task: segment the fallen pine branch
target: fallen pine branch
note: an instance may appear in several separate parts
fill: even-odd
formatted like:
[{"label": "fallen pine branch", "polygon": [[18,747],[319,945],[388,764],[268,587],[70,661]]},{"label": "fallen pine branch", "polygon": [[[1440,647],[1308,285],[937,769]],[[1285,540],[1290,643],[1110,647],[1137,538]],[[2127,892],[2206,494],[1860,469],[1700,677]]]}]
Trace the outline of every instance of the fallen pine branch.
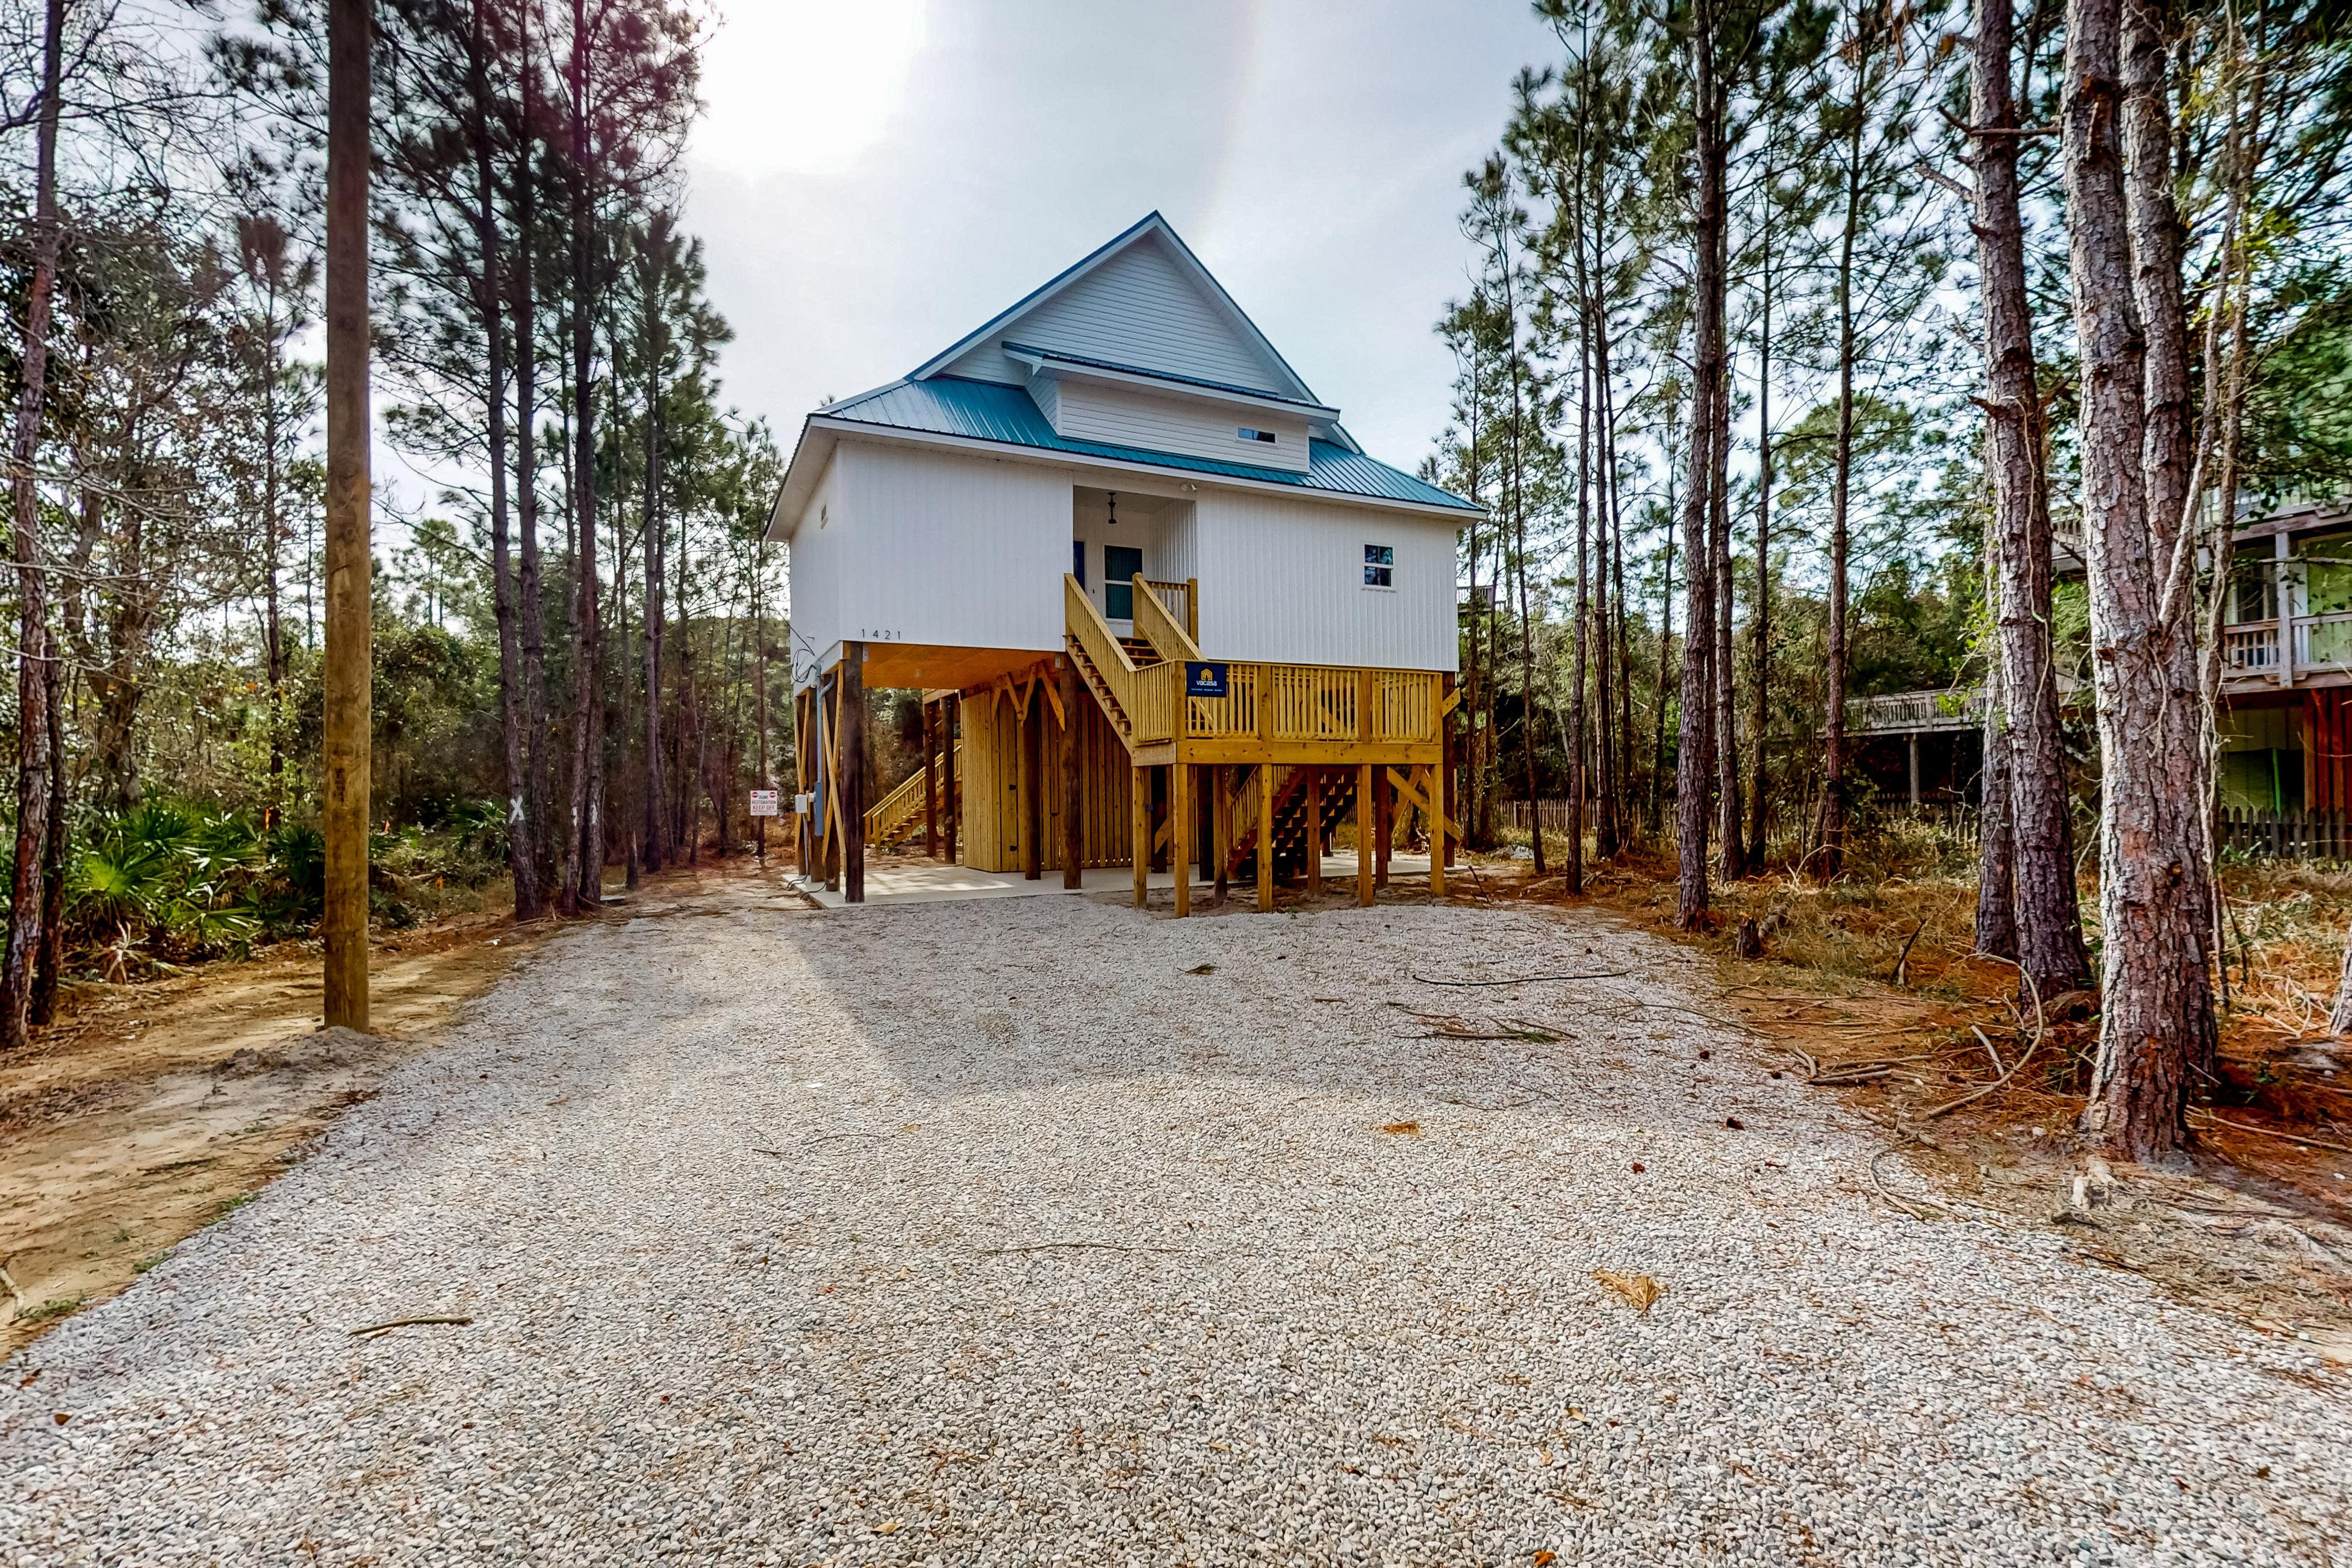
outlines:
[{"label": "fallen pine branch", "polygon": [[[2042,1031],[2040,1026],[2041,1016],[2037,994],[2036,1005],[2037,1029],[2025,1051],[2012,1067],[1991,1083],[1922,1112],[1920,1120],[1932,1120],[1956,1109],[1987,1097],[2003,1088],[2021,1072],[2032,1058],[2042,1039]],[[1991,1047],[1980,1030],[1970,1026],[1990,1054]]]},{"label": "fallen pine branch", "polygon": [[1879,1163],[1897,1151],[1891,1149],[1880,1150],[1869,1163],[1869,1171],[1874,1184],[1883,1197],[1916,1219],[1924,1220],[1930,1216],[1919,1212],[1920,1205],[1957,1216],[1957,1211],[1935,1199],[1923,1196],[1913,1198],[1895,1194],[1884,1181],[1879,1173]]},{"label": "fallen pine branch", "polygon": [[976,1256],[988,1257],[1023,1254],[1051,1250],[1075,1249],[1101,1250],[1126,1253],[1144,1253],[1181,1255],[1182,1249],[1153,1247],[1138,1247],[1095,1241],[1072,1240],[1068,1241],[1052,1241],[982,1249]]},{"label": "fallen pine branch", "polygon": [[427,1315],[402,1318],[347,1331],[347,1337],[379,1336],[396,1329],[410,1326],[438,1325],[461,1326],[470,1325],[473,1320],[470,1316],[452,1315]]},{"label": "fallen pine branch", "polygon": [[2189,1114],[2193,1120],[2201,1117],[2204,1121],[2242,1132],[2326,1151],[2352,1154],[2352,1146],[2232,1121],[2204,1110],[2192,1109]]},{"label": "fallen pine branch", "polygon": [[1468,988],[1590,980],[1629,976],[1633,972],[1628,970],[1578,973],[1542,974],[1504,979],[1452,980],[1429,977],[1414,973],[1410,977],[1419,983],[1451,988]]},{"label": "fallen pine branch", "polygon": [[1903,944],[1892,973],[1892,984],[1898,987],[1906,985],[1907,960],[1914,945],[1924,930],[1925,917],[1921,917],[1916,925],[1914,931]]}]

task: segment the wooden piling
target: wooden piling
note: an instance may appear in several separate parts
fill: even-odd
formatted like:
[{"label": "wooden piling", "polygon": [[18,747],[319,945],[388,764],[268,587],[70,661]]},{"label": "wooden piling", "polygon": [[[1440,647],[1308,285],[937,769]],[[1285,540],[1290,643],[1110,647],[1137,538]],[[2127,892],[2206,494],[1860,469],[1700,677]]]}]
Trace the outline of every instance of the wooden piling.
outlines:
[{"label": "wooden piling", "polygon": [[1074,890],[1081,888],[1084,858],[1083,826],[1083,798],[1080,746],[1080,676],[1073,658],[1062,658],[1057,678],[1063,716],[1061,756],[1061,855],[1064,889]]},{"label": "wooden piling", "polygon": [[1133,868],[1132,897],[1134,907],[1144,908],[1147,902],[1149,868],[1151,852],[1150,809],[1150,769],[1139,766],[1131,769],[1130,814]]},{"label": "wooden piling", "polygon": [[1212,767],[1213,878],[1213,881],[1214,900],[1221,906],[1226,901],[1228,891],[1228,868],[1232,855],[1234,834],[1234,805],[1230,766],[1220,763]]},{"label": "wooden piling", "polygon": [[958,844],[961,799],[957,746],[961,724],[961,695],[943,699],[940,714],[946,796],[945,810],[944,858],[950,864],[959,863]]},{"label": "wooden piling", "polygon": [[840,710],[839,761],[841,780],[840,834],[844,901],[855,904],[864,902],[865,811],[867,804],[865,760],[865,699],[863,680],[864,642],[845,642],[839,677]]},{"label": "wooden piling", "polygon": [[[1259,912],[1272,912],[1275,908],[1275,819],[1274,813],[1276,784],[1273,764],[1262,763],[1258,764],[1258,811],[1256,868],[1257,905]],[[1272,689],[1269,683],[1261,687],[1262,691]]]},{"label": "wooden piling", "polygon": [[1322,877],[1320,864],[1322,854],[1323,778],[1321,768],[1309,768],[1305,795],[1307,817],[1305,852],[1307,889],[1310,898],[1319,898],[1322,890]]},{"label": "wooden piling", "polygon": [[925,826],[925,852],[928,858],[937,858],[940,848],[940,826],[938,804],[938,777],[935,756],[937,744],[938,716],[933,705],[926,701],[921,708],[921,738],[925,795],[924,812]]},{"label": "wooden piling", "polygon": [[1174,903],[1176,915],[1181,918],[1190,915],[1192,865],[1196,849],[1194,838],[1193,787],[1191,766],[1181,762],[1171,764],[1170,779],[1171,809],[1174,818],[1171,835],[1171,867],[1174,879]]}]

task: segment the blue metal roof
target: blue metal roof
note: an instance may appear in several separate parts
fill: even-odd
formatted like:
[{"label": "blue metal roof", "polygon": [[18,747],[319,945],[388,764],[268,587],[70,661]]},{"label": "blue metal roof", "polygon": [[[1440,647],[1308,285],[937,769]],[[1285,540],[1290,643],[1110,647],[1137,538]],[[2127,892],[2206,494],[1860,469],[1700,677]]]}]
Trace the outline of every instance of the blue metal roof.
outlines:
[{"label": "blue metal roof", "polygon": [[1063,437],[1055,429],[1023,387],[938,375],[928,380],[901,382],[817,410],[813,417],[906,431],[943,435],[1176,470],[1204,473],[1323,492],[1475,512],[1475,505],[1396,468],[1332,443],[1311,439],[1307,473]]}]

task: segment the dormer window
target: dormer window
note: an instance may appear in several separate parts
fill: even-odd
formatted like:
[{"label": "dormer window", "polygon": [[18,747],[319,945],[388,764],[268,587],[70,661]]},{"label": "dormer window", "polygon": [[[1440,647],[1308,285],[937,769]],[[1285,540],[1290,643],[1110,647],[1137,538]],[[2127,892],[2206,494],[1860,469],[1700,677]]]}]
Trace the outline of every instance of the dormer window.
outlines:
[{"label": "dormer window", "polygon": [[1271,445],[1276,443],[1278,437],[1275,432],[1247,427],[1241,427],[1236,431],[1239,439]]}]

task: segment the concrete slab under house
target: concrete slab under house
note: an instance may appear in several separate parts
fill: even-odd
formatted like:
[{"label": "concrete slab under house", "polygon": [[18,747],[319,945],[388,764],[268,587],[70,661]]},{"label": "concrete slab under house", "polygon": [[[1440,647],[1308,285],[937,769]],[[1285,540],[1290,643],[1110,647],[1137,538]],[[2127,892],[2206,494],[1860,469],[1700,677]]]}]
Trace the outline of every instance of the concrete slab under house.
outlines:
[{"label": "concrete slab under house", "polygon": [[[1456,658],[1455,544],[1480,508],[1369,456],[1156,212],[902,378],[808,415],[770,521],[768,537],[790,545],[799,861],[820,902],[1002,897],[1048,879],[1079,891],[1121,868],[1138,905],[1159,885],[1188,914],[1195,885],[1254,884],[1259,909],[1275,909],[1277,881],[1320,892],[1339,833],[1370,849],[1343,866],[1368,904],[1410,840],[1427,839],[1426,877],[1438,893],[1459,847],[1446,797]],[[865,693],[880,688],[921,692],[922,766],[885,792],[868,775]],[[918,841],[933,864],[868,868],[868,850]]]}]

